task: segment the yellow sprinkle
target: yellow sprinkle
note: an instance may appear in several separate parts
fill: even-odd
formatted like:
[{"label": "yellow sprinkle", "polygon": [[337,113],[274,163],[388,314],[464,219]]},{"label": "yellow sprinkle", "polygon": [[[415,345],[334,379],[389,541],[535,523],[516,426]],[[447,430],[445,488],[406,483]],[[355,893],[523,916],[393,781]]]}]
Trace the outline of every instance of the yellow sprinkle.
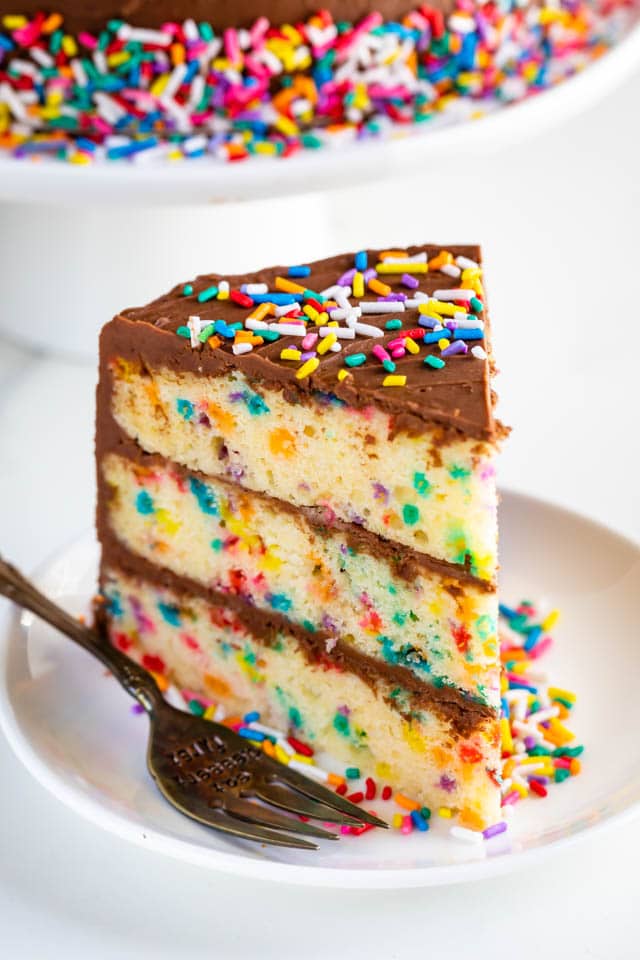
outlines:
[{"label": "yellow sprinkle", "polygon": [[571,741],[574,739],[575,735],[556,718],[551,718],[549,721],[549,728],[544,736],[549,737],[549,733],[553,733],[557,739],[562,741],[562,745]]},{"label": "yellow sprinkle", "polygon": [[406,337],[404,340],[404,344],[407,350],[412,354],[418,354],[420,349],[417,343],[410,337]]},{"label": "yellow sprinkle", "polygon": [[205,719],[209,720],[213,720],[216,711],[216,707],[210,704],[206,709],[203,715]]},{"label": "yellow sprinkle", "polygon": [[329,334],[321,340],[317,347],[317,354],[323,355],[328,352],[332,345],[337,342],[337,337],[335,333]]},{"label": "yellow sprinkle", "polygon": [[[222,287],[218,292],[216,299],[221,301],[228,300],[230,295],[229,289]],[[260,304],[261,307],[264,304]]]},{"label": "yellow sprinkle", "polygon": [[509,722],[507,718],[503,717],[500,721],[502,751],[505,753],[512,753],[514,748],[512,736]]},{"label": "yellow sprinkle", "polygon": [[2,20],[3,25],[6,29],[11,31],[20,29],[25,26],[28,22],[26,17],[21,15],[5,15]]},{"label": "yellow sprinkle", "polygon": [[554,628],[558,621],[560,614],[559,610],[555,609],[550,611],[544,619],[541,624],[543,632],[549,631]]},{"label": "yellow sprinkle", "polygon": [[313,762],[311,757],[306,756],[296,753],[295,752],[292,758],[299,762],[311,765]]},{"label": "yellow sprinkle", "polygon": [[445,807],[444,806],[439,808],[438,813],[440,817],[450,819],[452,816],[452,812],[451,808]]},{"label": "yellow sprinkle", "polygon": [[250,315],[248,319],[257,320],[263,320],[266,316],[270,314],[272,305],[267,302],[259,303]]},{"label": "yellow sprinkle", "polygon": [[306,361],[296,372],[296,378],[300,380],[304,379],[313,373],[319,365],[319,361],[317,356]]},{"label": "yellow sprinkle", "polygon": [[338,371],[337,377],[339,381],[342,381],[351,376],[351,374],[348,370],[344,369],[342,369]]},{"label": "yellow sprinkle", "polygon": [[329,318],[326,312],[321,312],[316,314],[314,322],[317,327],[322,326],[328,325]]},{"label": "yellow sprinkle", "polygon": [[548,695],[551,699],[560,698],[574,704],[576,700],[576,695],[573,693],[564,689],[555,687],[549,687],[547,691]]},{"label": "yellow sprinkle", "polygon": [[445,302],[436,300],[431,300],[428,305],[431,309],[437,311],[437,313],[449,316],[453,316],[457,313],[461,311],[461,307],[453,304],[449,302]]},{"label": "yellow sprinkle", "polygon": [[399,813],[394,813],[392,819],[392,826],[397,829],[401,829],[403,822],[403,816]]},{"label": "yellow sprinkle", "polygon": [[327,326],[334,327],[339,327],[339,322],[336,320],[330,320],[327,325]]},{"label": "yellow sprinkle", "polygon": [[286,360],[299,361],[301,357],[301,351],[297,349],[293,348],[286,348],[281,351],[280,356],[280,360]]},{"label": "yellow sprinkle", "polygon": [[522,798],[526,798],[529,792],[527,788],[519,783],[514,781],[511,785],[511,789],[512,789],[519,793]]},{"label": "yellow sprinkle", "polygon": [[289,761],[289,756],[282,748],[279,744],[275,744],[274,748],[276,757],[279,761],[283,763],[288,765]]},{"label": "yellow sprinkle", "polygon": [[376,278],[372,278],[372,279],[368,281],[368,286],[370,290],[377,294],[381,296],[388,296],[391,292],[391,287]]},{"label": "yellow sprinkle", "polygon": [[362,273],[358,271],[354,275],[352,283],[353,296],[357,298],[362,298],[364,295],[364,278]]},{"label": "yellow sprinkle", "polygon": [[382,274],[401,274],[405,273],[412,274],[425,274],[429,271],[427,263],[421,262],[405,262],[403,263],[378,263],[375,268],[377,273]]},{"label": "yellow sprinkle", "polygon": [[407,251],[403,250],[387,250],[381,252],[379,256],[381,261],[391,258],[399,259],[404,257],[408,258],[409,255]]},{"label": "yellow sprinkle", "polygon": [[308,304],[303,307],[302,312],[311,320],[315,321],[319,314],[317,310],[313,307]]},{"label": "yellow sprinkle", "polygon": [[449,339],[445,338],[441,338],[438,342],[438,346],[440,350],[443,350],[450,345],[450,343]]},{"label": "yellow sprinkle", "polygon": [[388,375],[383,379],[382,386],[386,387],[405,386],[407,377],[404,375]]},{"label": "yellow sprinkle", "polygon": [[78,51],[77,45],[74,39],[71,35],[65,35],[62,40],[62,49],[65,54],[69,57],[74,57],[77,55]]},{"label": "yellow sprinkle", "polygon": [[278,276],[275,279],[275,287],[278,291],[290,293],[304,293],[306,288],[289,279]]},{"label": "yellow sprinkle", "polygon": [[278,130],[279,132],[286,136],[295,136],[299,131],[298,126],[289,118],[281,115],[274,121],[274,125]]}]

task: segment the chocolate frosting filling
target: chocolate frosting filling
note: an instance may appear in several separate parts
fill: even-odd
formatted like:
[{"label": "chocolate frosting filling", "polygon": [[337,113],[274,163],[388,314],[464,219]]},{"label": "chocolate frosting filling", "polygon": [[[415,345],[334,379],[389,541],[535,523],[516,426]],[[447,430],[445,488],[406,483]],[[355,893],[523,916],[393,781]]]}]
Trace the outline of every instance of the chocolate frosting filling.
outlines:
[{"label": "chocolate frosting filling", "polygon": [[[229,299],[198,302],[197,295],[225,279],[237,290],[243,283],[266,283],[271,291],[277,276],[287,277],[288,267],[280,266],[236,276],[212,274],[191,280],[193,293],[183,296],[183,284],[144,307],[126,309],[102,330],[101,347],[103,360],[118,356],[139,361],[144,366],[208,376],[224,376],[237,368],[258,391],[261,385],[280,390],[290,403],[317,402],[319,395],[332,394],[353,408],[375,407],[391,415],[390,435],[405,433],[415,436],[436,430],[435,442],[446,443],[467,436],[490,442],[498,441],[506,431],[493,415],[495,397],[490,388],[492,364],[489,358],[477,358],[470,353],[451,356],[440,370],[424,365],[427,353],[438,353],[436,344],[421,347],[419,354],[408,353],[396,361],[396,373],[408,377],[405,387],[385,388],[381,385],[386,373],[381,364],[370,352],[375,344],[385,347],[405,330],[417,328],[420,315],[416,308],[396,312],[402,323],[402,330],[385,330],[390,314],[362,316],[362,322],[384,331],[381,337],[356,336],[355,340],[342,340],[342,352],[325,354],[313,375],[299,381],[295,376],[299,363],[279,360],[283,348],[300,346],[300,338],[282,336],[277,341],[254,346],[252,352],[235,356],[228,340],[213,349],[207,344],[193,350],[188,339],[176,335],[177,328],[186,324],[190,315],[197,315],[205,323],[222,320],[228,324],[245,319],[251,311]],[[344,254],[310,264],[311,274],[302,281],[306,288],[318,292],[336,283],[339,277],[353,266],[354,254]],[[436,270],[417,277],[421,291],[432,296],[435,290],[453,288],[460,282]],[[367,353],[366,362],[349,370],[349,377],[338,381],[337,372],[344,368],[346,356]],[[447,246],[449,252],[480,262],[480,249],[476,246]],[[430,259],[440,252],[441,246],[405,247],[409,256],[425,251]],[[399,275],[382,277],[395,293],[414,294],[400,285]],[[484,347],[490,353],[488,316],[481,314],[485,324]],[[376,266],[378,251],[368,251],[369,265]],[[364,299],[375,300],[377,295],[367,289]]]},{"label": "chocolate frosting filling", "polygon": [[[346,671],[357,676],[377,693],[383,696],[388,705],[410,720],[413,711],[431,711],[449,725],[454,738],[467,738],[488,721],[496,720],[496,714],[490,707],[454,686],[440,685],[422,680],[406,667],[391,664],[363,653],[342,639],[337,640],[322,632],[312,632],[290,622],[276,611],[266,612],[249,605],[240,596],[221,594],[187,577],[179,576],[132,553],[106,528],[99,532],[102,545],[101,588],[110,569],[120,570],[125,574],[170,591],[180,597],[197,596],[213,606],[230,608],[250,634],[259,642],[270,647],[282,633],[292,636],[308,662]],[[390,693],[399,688],[402,692],[404,703],[400,704]]]}]

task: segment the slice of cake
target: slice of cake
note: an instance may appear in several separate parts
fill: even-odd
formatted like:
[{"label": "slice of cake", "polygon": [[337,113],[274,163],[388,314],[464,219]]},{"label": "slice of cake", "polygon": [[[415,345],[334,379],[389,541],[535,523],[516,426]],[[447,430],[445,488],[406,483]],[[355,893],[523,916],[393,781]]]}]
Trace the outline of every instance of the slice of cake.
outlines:
[{"label": "slice of cake", "polygon": [[106,599],[104,618],[111,640],[155,672],[237,713],[258,709],[264,722],[297,735],[428,805],[448,807],[471,827],[498,820],[500,667],[497,637],[497,530],[494,455],[504,428],[494,419],[489,334],[478,247],[422,247],[347,254],[308,265],[272,268],[241,277],[201,276],[142,308],[126,310],[102,329],[97,423],[98,530],[102,548],[101,589]]}]

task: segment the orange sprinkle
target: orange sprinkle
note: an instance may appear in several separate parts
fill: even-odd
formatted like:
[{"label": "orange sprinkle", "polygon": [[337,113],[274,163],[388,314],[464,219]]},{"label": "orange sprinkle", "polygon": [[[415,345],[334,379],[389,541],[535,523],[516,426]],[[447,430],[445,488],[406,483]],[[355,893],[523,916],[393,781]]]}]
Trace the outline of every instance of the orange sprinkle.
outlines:
[{"label": "orange sprinkle", "polygon": [[394,801],[400,806],[405,809],[410,811],[415,810],[419,810],[420,806],[417,802],[412,800],[399,792],[394,795]]}]

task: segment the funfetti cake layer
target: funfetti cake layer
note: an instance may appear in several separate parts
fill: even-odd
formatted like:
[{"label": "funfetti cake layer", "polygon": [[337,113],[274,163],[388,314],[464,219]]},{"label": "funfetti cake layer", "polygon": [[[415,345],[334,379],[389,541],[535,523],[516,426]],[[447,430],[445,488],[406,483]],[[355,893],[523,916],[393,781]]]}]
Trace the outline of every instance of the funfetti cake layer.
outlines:
[{"label": "funfetti cake layer", "polygon": [[[115,612],[128,602],[135,613],[151,583],[207,605],[203,616],[217,624],[221,607],[232,610],[256,645],[277,630],[290,674],[286,688],[315,711],[308,730],[320,746],[334,744],[322,685],[339,682],[359,701],[367,687],[372,714],[393,740],[409,721],[416,769],[397,766],[398,783],[421,785],[424,798],[437,782],[420,759],[430,745],[443,748],[439,776],[449,780],[452,753],[482,767],[486,781],[469,773],[467,780],[480,790],[471,806],[479,818],[491,819],[497,794],[499,675],[495,578],[497,563],[496,497],[493,458],[503,428],[493,418],[490,347],[478,248],[420,247],[344,255],[311,265],[271,269],[240,277],[207,276],[182,286],[144,308],[127,310],[102,331],[97,441],[99,488],[98,523],[105,567],[111,577],[126,577],[130,592],[106,614],[113,636]],[[162,626],[163,668],[186,682],[178,623]],[[257,684],[264,684],[265,711],[278,715],[269,690],[282,665],[269,653]],[[245,697],[225,671],[220,698],[235,705]],[[206,650],[216,663],[226,640],[213,633]],[[189,686],[206,692],[205,667],[199,679],[189,674]],[[378,744],[359,764],[383,762]],[[482,750],[459,746],[476,737],[482,738]]]},{"label": "funfetti cake layer", "polygon": [[165,674],[181,687],[215,700],[242,715],[249,705],[260,712],[262,722],[298,735],[317,748],[324,748],[350,766],[356,766],[424,804],[457,810],[466,823],[476,827],[499,820],[498,726],[489,709],[476,705],[472,713],[460,711],[456,701],[446,701],[447,691],[433,690],[435,697],[413,686],[413,674],[401,667],[392,667],[382,674],[373,663],[342,646],[329,658],[322,643],[290,631],[281,619],[269,624],[253,617],[250,607],[232,608],[212,605],[201,595],[131,558],[135,574],[122,567],[126,555],[120,555],[114,564],[107,555],[101,582],[108,606],[108,629],[112,642],[149,669]]}]

